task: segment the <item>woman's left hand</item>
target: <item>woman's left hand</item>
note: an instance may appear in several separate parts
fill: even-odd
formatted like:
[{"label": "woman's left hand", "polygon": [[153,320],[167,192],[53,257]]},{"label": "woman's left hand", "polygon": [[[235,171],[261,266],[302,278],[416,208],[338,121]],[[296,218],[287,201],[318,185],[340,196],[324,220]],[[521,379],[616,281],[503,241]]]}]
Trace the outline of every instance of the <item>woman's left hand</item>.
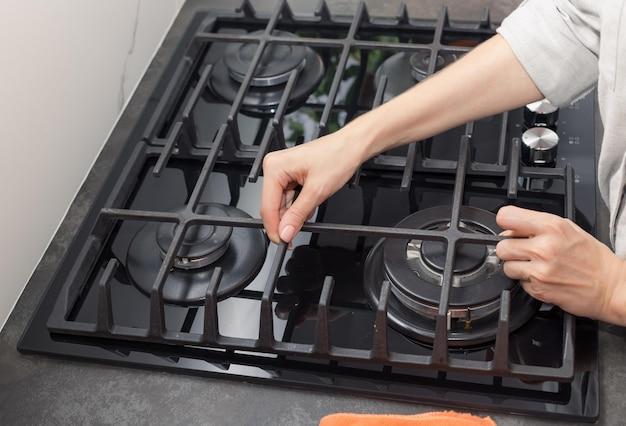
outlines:
[{"label": "woman's left hand", "polygon": [[497,215],[497,223],[504,230],[504,235],[511,237],[498,243],[496,250],[498,257],[504,261],[504,273],[511,278],[519,280],[524,288],[531,296],[544,302],[557,305],[566,311],[578,316],[582,316],[622,325],[626,325],[626,266],[624,261],[619,258],[607,247],[571,221],[552,214],[524,209],[512,206],[505,206],[500,209]]}]

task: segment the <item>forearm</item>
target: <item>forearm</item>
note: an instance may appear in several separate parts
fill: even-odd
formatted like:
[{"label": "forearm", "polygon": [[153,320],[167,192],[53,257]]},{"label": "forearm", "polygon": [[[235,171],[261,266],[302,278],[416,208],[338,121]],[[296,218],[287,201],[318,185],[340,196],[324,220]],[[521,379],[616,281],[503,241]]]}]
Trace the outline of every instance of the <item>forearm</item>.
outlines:
[{"label": "forearm", "polygon": [[470,52],[453,64],[376,109],[365,114],[344,127],[344,132],[351,135],[351,140],[359,140],[358,151],[362,161],[376,154],[403,144],[424,139],[466,122],[512,109],[543,98],[541,94],[517,59],[505,40],[501,36],[496,35]]}]

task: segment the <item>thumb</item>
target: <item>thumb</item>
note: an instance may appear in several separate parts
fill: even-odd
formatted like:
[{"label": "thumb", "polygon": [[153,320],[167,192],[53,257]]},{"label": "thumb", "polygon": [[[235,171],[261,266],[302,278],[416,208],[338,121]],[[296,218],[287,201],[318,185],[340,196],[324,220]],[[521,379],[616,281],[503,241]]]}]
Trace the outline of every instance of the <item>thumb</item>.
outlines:
[{"label": "thumb", "polygon": [[279,235],[281,240],[288,243],[292,240],[295,235],[301,228],[303,224],[322,200],[316,195],[314,190],[311,189],[311,185],[306,185],[306,183],[292,205],[287,210],[282,217],[279,224]]}]

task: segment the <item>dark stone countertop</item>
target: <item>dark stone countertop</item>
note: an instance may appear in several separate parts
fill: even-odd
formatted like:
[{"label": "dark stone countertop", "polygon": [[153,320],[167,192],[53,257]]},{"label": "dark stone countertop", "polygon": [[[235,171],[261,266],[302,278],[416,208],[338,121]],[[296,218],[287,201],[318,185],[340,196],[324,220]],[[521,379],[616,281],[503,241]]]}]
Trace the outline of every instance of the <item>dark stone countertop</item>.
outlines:
[{"label": "dark stone countertop", "polygon": [[[183,9],[111,137],[107,143],[77,196],[56,235],[39,264],[0,335],[0,425],[23,424],[202,424],[307,425],[316,424],[323,415],[336,412],[387,413],[413,413],[427,411],[435,408],[415,404],[397,403],[317,391],[293,390],[271,385],[255,385],[239,382],[104,365],[18,353],[16,345],[65,250],[119,152],[127,132],[177,40],[196,0],[190,0]],[[617,327],[603,326],[600,336],[601,390],[601,424],[609,425],[624,424],[626,416],[626,403],[623,395],[626,379],[626,331]],[[491,415],[501,425],[516,425],[521,424],[550,425],[556,422],[504,415]],[[464,9],[476,11],[476,2],[485,5],[486,1],[451,2],[451,16],[465,16]],[[369,9],[374,13],[397,10],[397,2],[379,1]],[[410,2],[412,11],[422,8],[435,12],[441,2],[416,1]],[[349,11],[356,1],[336,0],[331,2],[334,11]],[[506,13],[516,1],[497,1],[496,19]],[[226,0],[211,3],[223,7],[233,3]],[[300,0],[293,5],[308,3]]]}]

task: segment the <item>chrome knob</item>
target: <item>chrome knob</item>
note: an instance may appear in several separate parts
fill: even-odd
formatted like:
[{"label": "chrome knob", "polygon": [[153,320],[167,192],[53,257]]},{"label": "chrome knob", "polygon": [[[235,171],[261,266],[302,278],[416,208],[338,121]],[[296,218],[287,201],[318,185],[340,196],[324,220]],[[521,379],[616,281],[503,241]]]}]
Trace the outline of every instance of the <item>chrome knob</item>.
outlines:
[{"label": "chrome knob", "polygon": [[529,166],[549,166],[556,162],[559,137],[556,132],[546,127],[532,127],[524,132],[522,136],[522,161]]},{"label": "chrome knob", "polygon": [[542,126],[554,128],[558,119],[558,108],[548,101],[547,98],[539,101],[528,104],[524,109],[524,120],[527,127],[537,127]]}]

